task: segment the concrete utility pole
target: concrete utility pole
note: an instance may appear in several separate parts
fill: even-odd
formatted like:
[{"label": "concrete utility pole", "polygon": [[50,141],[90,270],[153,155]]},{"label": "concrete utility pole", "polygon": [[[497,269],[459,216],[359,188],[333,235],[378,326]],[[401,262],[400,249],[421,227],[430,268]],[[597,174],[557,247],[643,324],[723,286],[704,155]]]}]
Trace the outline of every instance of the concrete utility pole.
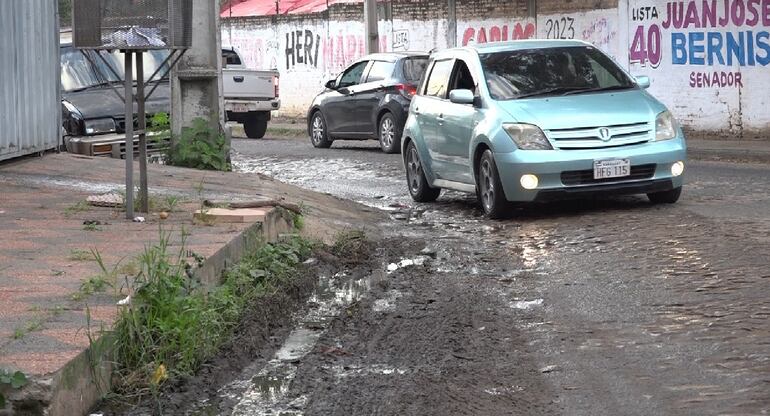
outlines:
[{"label": "concrete utility pole", "polygon": [[457,46],[457,30],[456,7],[456,0],[448,0],[447,5],[448,9],[447,24],[447,40],[447,47],[451,48]]},{"label": "concrete utility pole", "polygon": [[378,18],[377,13],[377,7],[376,0],[364,0],[364,15],[366,38],[366,52],[367,54],[379,52]]},{"label": "concrete utility pole", "polygon": [[177,138],[184,126],[192,126],[192,120],[200,117],[208,121],[210,131],[219,133],[224,129],[224,118],[220,79],[221,67],[221,47],[219,13],[219,2],[208,0],[193,0],[192,33],[192,46],[172,70],[172,132]]}]

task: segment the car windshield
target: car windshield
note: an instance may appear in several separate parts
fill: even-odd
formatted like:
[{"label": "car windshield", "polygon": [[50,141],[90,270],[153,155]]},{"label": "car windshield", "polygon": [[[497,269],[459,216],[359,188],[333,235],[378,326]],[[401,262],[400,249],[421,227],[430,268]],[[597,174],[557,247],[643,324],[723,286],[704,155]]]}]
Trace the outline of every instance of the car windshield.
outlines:
[{"label": "car windshield", "polygon": [[404,60],[403,67],[404,76],[406,81],[419,82],[426,69],[429,61],[427,57],[412,57]]},{"label": "car windshield", "polygon": [[575,47],[564,47],[520,50],[480,54],[480,58],[489,91],[493,99],[504,100],[547,95],[561,95],[634,88],[635,84],[610,58],[592,46],[577,46]]},{"label": "car windshield", "polygon": [[[116,51],[112,53],[100,52],[105,59],[103,60],[98,57],[96,51],[82,51],[89,54],[90,60],[86,58],[81,51],[70,47],[64,47],[61,51],[61,89],[66,92],[80,90],[113,82],[123,81],[124,72],[123,55]],[[153,50],[144,53],[144,71],[145,79],[151,76],[162,63],[167,55],[167,51]],[[154,77],[152,81],[158,80],[166,71],[165,67]],[[112,70],[106,66],[105,61],[109,63]],[[118,74],[117,78],[112,69]]]}]

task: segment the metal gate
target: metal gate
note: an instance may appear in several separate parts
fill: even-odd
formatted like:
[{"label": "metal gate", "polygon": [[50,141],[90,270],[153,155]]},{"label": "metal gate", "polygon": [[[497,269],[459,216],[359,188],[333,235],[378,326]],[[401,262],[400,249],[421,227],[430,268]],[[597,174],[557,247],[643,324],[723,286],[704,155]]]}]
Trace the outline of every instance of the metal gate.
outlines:
[{"label": "metal gate", "polygon": [[0,0],[0,160],[21,156],[55,148],[59,142],[61,122],[59,48],[57,2],[52,0]]}]

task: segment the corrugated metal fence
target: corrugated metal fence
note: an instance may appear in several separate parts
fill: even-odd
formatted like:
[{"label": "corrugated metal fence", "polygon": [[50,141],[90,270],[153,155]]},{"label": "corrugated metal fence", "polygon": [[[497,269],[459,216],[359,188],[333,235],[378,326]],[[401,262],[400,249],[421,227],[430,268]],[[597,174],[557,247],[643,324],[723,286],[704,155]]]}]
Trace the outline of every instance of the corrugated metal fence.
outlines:
[{"label": "corrugated metal fence", "polygon": [[0,0],[0,160],[11,158],[55,148],[59,140],[61,125],[59,47],[57,11],[57,2],[53,0]]}]

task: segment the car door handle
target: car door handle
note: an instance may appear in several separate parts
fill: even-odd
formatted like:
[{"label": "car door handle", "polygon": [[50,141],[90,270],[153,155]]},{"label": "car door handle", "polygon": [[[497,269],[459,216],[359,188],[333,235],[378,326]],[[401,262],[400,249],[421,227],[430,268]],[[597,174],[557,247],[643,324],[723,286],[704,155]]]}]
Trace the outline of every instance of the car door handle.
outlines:
[{"label": "car door handle", "polygon": [[238,83],[242,83],[244,80],[244,76],[233,76],[233,78],[234,82]]}]

